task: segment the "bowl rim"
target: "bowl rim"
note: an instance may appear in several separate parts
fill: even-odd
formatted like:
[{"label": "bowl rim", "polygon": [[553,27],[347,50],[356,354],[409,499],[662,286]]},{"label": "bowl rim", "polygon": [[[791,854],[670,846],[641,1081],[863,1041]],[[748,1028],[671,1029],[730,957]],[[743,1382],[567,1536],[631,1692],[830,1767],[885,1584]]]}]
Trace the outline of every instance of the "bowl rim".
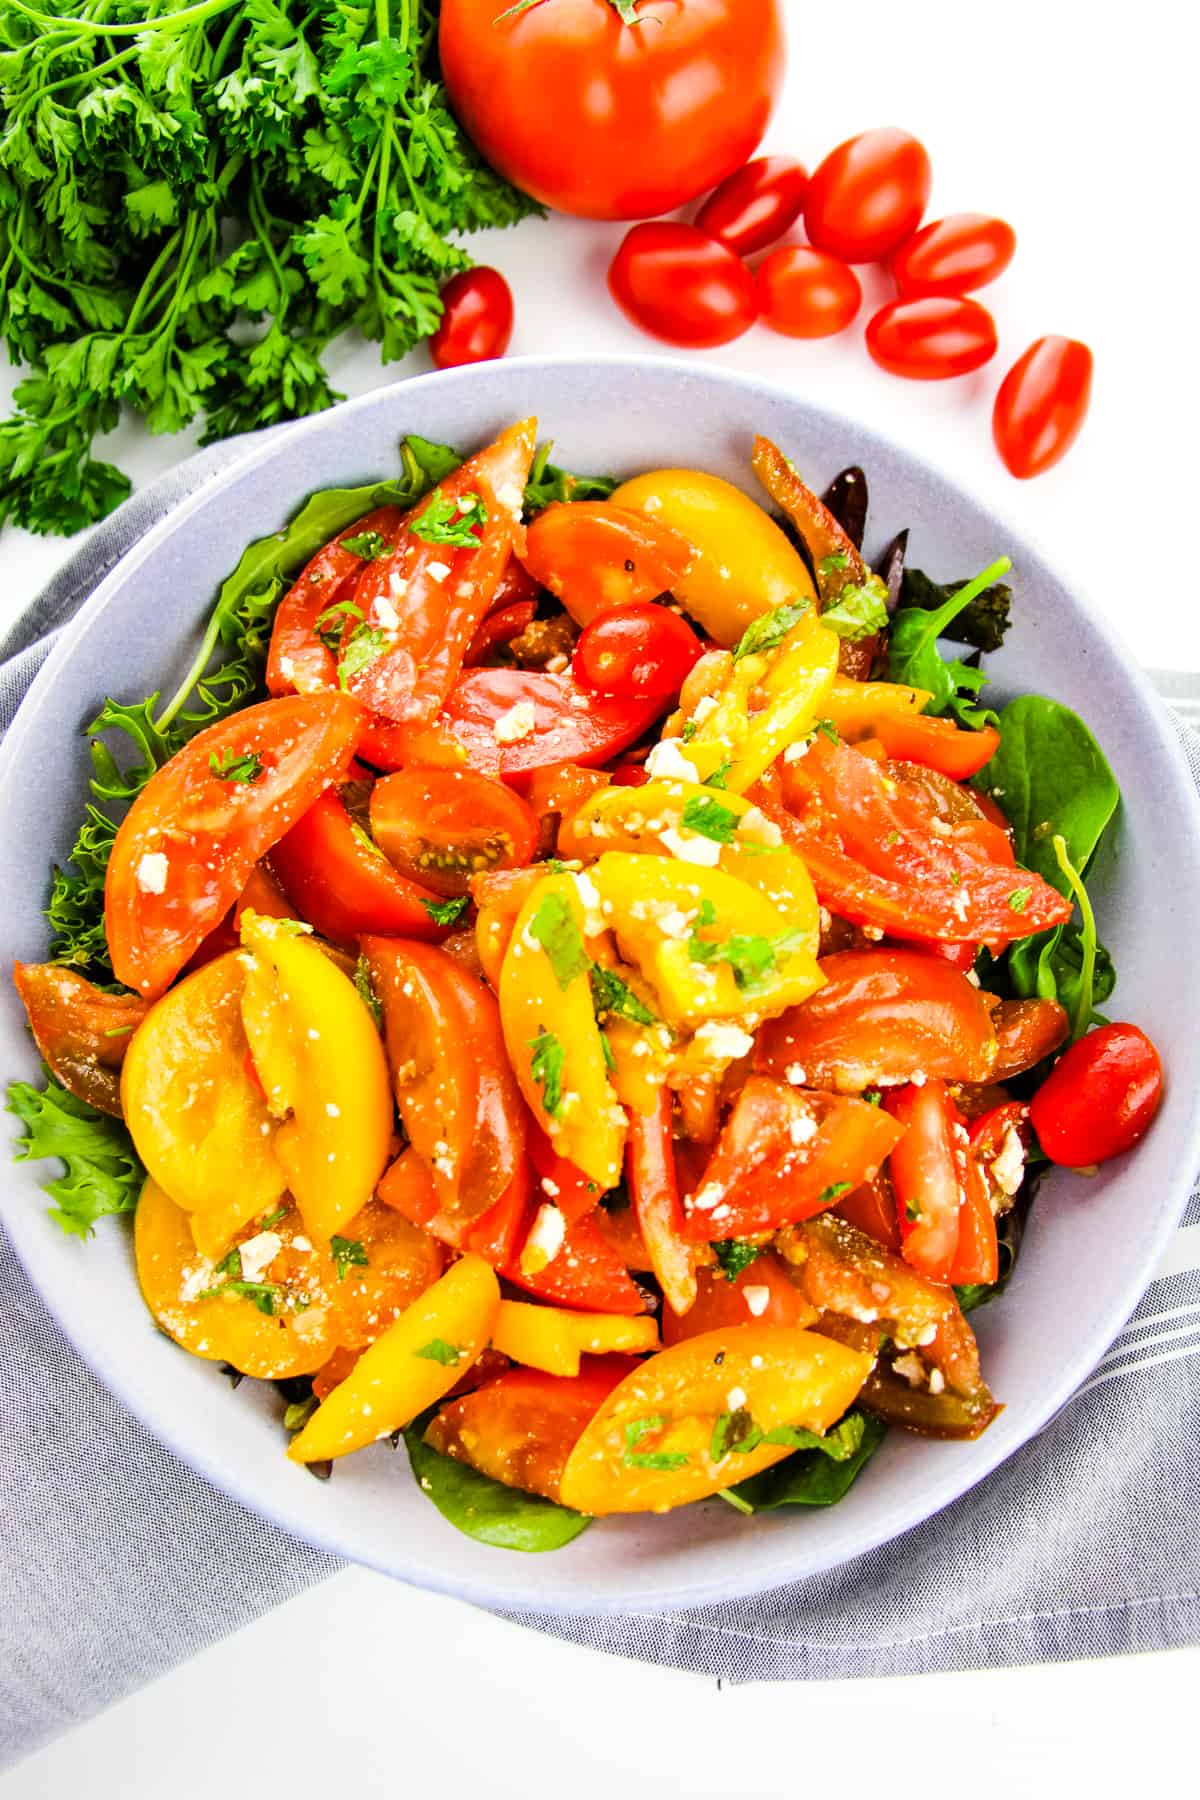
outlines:
[{"label": "bowl rim", "polygon": [[[1200,898],[1200,797],[1168,712],[1114,626],[1079,585],[1065,577],[1036,534],[1015,522],[1009,508],[975,495],[943,464],[847,413],[821,405],[759,376],[662,354],[576,353],[521,357],[416,375],[376,389],[309,418],[269,429],[259,444],[217,470],[152,525],[108,571],[59,634],[0,745],[0,795],[61,669],[116,590],[216,498],[302,439],[317,438],[333,417],[388,408],[425,391],[485,383],[490,371],[518,368],[533,390],[542,376],[566,369],[618,369],[631,375],[652,369],[737,393],[750,405],[758,395],[796,408],[817,423],[850,433],[868,463],[873,447],[904,458],[915,471],[931,473],[989,516],[1061,586],[1109,652],[1121,661],[1147,735],[1145,747],[1170,774],[1176,800],[1191,817],[1192,833],[1178,851]],[[986,1447],[967,1484],[959,1480],[952,1462],[868,1529],[843,1530],[846,1541],[804,1558],[802,1532],[779,1532],[780,1552],[759,1565],[750,1585],[734,1577],[679,1581],[666,1593],[640,1586],[636,1608],[627,1597],[570,1592],[570,1582],[539,1574],[530,1610],[559,1618],[575,1613],[633,1616],[734,1600],[806,1579],[899,1538],[971,1492],[1062,1412],[1140,1302],[1187,1203],[1200,1159],[1200,1097],[1195,1091],[1178,1147],[1177,1174],[1123,1286],[1121,1304],[1081,1326],[1079,1348],[1017,1421],[1009,1408],[976,1443]],[[42,1302],[87,1365],[154,1438],[213,1487],[299,1540],[332,1555],[414,1585],[507,1613],[517,1610],[511,1587],[363,1551],[331,1516],[328,1530],[317,1530],[284,1507],[264,1499],[234,1471],[172,1429],[172,1418],[114,1374],[104,1343],[95,1341],[39,1282],[16,1234],[9,1233],[13,1248]]]}]

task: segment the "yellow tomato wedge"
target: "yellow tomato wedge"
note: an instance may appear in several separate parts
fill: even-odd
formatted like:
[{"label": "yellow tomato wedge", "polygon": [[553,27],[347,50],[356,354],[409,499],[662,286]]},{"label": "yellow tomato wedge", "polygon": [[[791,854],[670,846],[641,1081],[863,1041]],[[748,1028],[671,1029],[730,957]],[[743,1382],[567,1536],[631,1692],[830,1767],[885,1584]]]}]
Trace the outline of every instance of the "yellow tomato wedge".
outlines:
[{"label": "yellow tomato wedge", "polygon": [[288,1456],[301,1463],[338,1458],[402,1428],[451,1389],[487,1345],[500,1301],[498,1280],[489,1265],[476,1255],[468,1253],[431,1286],[358,1359],[348,1376],[327,1396],[289,1447]]},{"label": "yellow tomato wedge", "polygon": [[388,1161],[393,1125],[393,1099],[384,1048],[370,1014],[350,979],[295,924],[247,911],[241,919],[241,936],[246,949],[242,1015],[255,1066],[279,1124],[274,1141],[275,1152],[312,1234],[325,1242],[366,1205]]},{"label": "yellow tomato wedge", "polygon": [[926,691],[886,681],[857,681],[839,676],[833,683],[822,704],[822,712],[834,725],[844,740],[853,742],[870,735],[878,718],[914,717],[920,714],[932,695]]},{"label": "yellow tomato wedge", "polygon": [[238,953],[230,951],[180,982],[154,1004],[130,1041],[123,1068],[121,1090],[124,1115],[138,1154],[151,1176],[180,1208],[206,1215],[197,1232],[207,1253],[219,1254],[244,1223],[271,1206],[287,1186],[287,1175],[275,1153],[271,1116],[247,1069],[247,1042],[241,1015],[244,974]]},{"label": "yellow tomato wedge", "polygon": [[815,601],[815,588],[804,561],[783,532],[763,509],[738,488],[718,477],[688,469],[663,469],[638,476],[621,485],[610,498],[613,505],[641,512],[681,533],[697,551],[695,562],[674,588],[675,596],[717,642],[732,648],[755,617],[804,596]]},{"label": "yellow tomato wedge", "polygon": [[562,1503],[592,1515],[667,1510],[705,1497],[766,1468],[791,1453],[794,1443],[764,1441],[770,1433],[794,1426],[823,1435],[851,1405],[871,1369],[873,1359],[834,1340],[798,1327],[748,1324],[709,1332],[680,1342],[642,1364],[611,1392],[572,1450],[561,1479]]},{"label": "yellow tomato wedge", "polygon": [[219,1266],[196,1250],[189,1228],[189,1218],[151,1177],[143,1187],[134,1222],[135,1261],[143,1298],[156,1321],[177,1343],[198,1357],[226,1363],[254,1379],[282,1379],[315,1372],[328,1358],[337,1339],[337,1285],[333,1263],[324,1249],[308,1240],[299,1212],[291,1203],[265,1216],[269,1222],[241,1240],[246,1249],[246,1265]]},{"label": "yellow tomato wedge", "polygon": [[579,1313],[557,1308],[502,1299],[491,1331],[491,1346],[517,1362],[553,1375],[572,1377],[578,1375],[582,1354],[639,1353],[660,1349],[657,1323],[652,1318]]},{"label": "yellow tomato wedge", "polygon": [[550,875],[533,889],[522,907],[500,972],[499,1003],[507,1052],[523,1095],[556,1149],[605,1190],[617,1184],[621,1173],[625,1131],[625,1117],[610,1085],[603,1041],[595,1016],[590,985],[590,960],[584,949],[587,916],[573,875]]}]

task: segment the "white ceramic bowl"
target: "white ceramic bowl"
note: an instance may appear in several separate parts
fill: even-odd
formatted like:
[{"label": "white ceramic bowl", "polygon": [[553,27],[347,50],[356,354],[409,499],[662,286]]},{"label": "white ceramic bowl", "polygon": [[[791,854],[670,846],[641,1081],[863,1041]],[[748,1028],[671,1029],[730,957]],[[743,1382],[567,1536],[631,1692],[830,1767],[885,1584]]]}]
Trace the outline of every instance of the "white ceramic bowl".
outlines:
[{"label": "white ceramic bowl", "polygon": [[[186,1356],[153,1330],[135,1285],[128,1231],[111,1220],[86,1244],[64,1237],[47,1219],[36,1164],[4,1169],[3,1220],[27,1269],[66,1332],[109,1387],[178,1455],[238,1499],[316,1545],[404,1579],[499,1608],[624,1610],[710,1602],[780,1586],[868,1550],[947,1506],[1043,1427],[1092,1368],[1137,1303],[1183,1206],[1200,1158],[1200,962],[1181,951],[1200,916],[1200,815],[1187,771],[1161,708],[1108,627],[1007,523],[872,431],[742,376],[650,358],[521,359],[421,377],[340,407],[264,446],[181,505],[109,574],[54,649],[0,751],[0,840],[6,847],[5,911],[9,950],[28,960],[44,956],[47,865],[68,852],[86,794],[87,762],[79,731],[108,692],[131,700],[172,682],[186,665],[216,588],[248,540],[282,524],[311,489],[366,481],[395,469],[397,440],[409,430],[471,450],[513,419],[534,411],[567,467],[626,475],[658,465],[694,464],[756,491],[748,457],[755,430],[779,441],[816,488],[851,461],[866,467],[871,496],[869,551],[907,524],[912,563],[943,579],[968,575],[1006,551],[1015,561],[1015,623],[1002,652],[987,660],[997,698],[1040,690],[1078,709],[1098,734],[1125,795],[1115,846],[1102,857],[1093,892],[1121,980],[1109,1014],[1134,1017],[1160,1044],[1168,1077],[1166,1105],[1146,1143],[1087,1182],[1057,1173],[1042,1185],[1008,1293],[975,1315],[987,1378],[1006,1408],[983,1438],[971,1444],[928,1443],[894,1431],[846,1500],[828,1511],[786,1511],[742,1519],[716,1500],[669,1516],[603,1521],[561,1551],[535,1558],[485,1547],[458,1534],[416,1489],[403,1454],[383,1445],[347,1460],[324,1485],[287,1461],[274,1393],[247,1383],[235,1394],[215,1367]],[[0,1074],[32,1076],[36,1064],[13,991],[5,984],[0,1021]]]}]

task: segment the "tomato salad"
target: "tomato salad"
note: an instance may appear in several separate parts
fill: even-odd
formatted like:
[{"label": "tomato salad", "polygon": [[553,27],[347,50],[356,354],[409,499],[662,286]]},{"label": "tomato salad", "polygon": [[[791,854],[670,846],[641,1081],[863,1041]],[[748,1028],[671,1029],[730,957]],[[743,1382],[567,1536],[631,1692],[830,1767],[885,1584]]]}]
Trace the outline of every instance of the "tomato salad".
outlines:
[{"label": "tomato salad", "polygon": [[[840,1499],[890,1425],[945,1438],[975,1437],[997,1414],[966,1314],[1008,1278],[1037,1171],[1049,1161],[1082,1168],[1129,1149],[1152,1123],[1163,1078],[1150,1040],[1096,1012],[1114,983],[1083,880],[1119,798],[1101,749],[1077,715],[1039,695],[988,708],[978,654],[1002,641],[1012,601],[1004,558],[973,579],[941,585],[908,564],[903,532],[872,569],[862,555],[867,478],[847,469],[821,500],[776,445],[757,439],[752,460],[770,509],[710,473],[678,467],[614,481],[573,477],[549,464],[529,418],[469,458],[409,438],[399,480],[316,495],[283,533],[251,546],[227,584],[186,686],[166,706],[107,704],[93,728],[96,800],[51,900],[55,959],[15,971],[50,1084],[11,1088],[28,1155],[65,1154],[54,1216],[84,1236],[103,1212],[132,1211],[138,1281],[153,1319],[185,1351],[282,1388],[291,1459],[318,1472],[380,1439],[403,1437],[423,1491],[464,1531],[517,1548],[554,1548],[599,1514],[668,1509],[718,1494],[737,1510]],[[141,759],[124,768],[111,746],[123,731]]]}]

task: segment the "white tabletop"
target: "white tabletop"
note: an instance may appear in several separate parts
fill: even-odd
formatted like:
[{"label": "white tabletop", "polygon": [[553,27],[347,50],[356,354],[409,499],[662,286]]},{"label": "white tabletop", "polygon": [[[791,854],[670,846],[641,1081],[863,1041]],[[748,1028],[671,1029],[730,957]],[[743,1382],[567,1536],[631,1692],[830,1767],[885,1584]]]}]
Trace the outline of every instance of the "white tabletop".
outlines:
[{"label": "white tabletop", "polygon": [[[984,298],[998,319],[1002,351],[990,369],[941,387],[893,381],[868,361],[859,324],[838,340],[803,345],[758,329],[711,358],[773,379],[903,439],[1023,525],[1112,620],[1142,662],[1200,670],[1200,607],[1174,559],[1194,557],[1197,389],[1193,331],[1195,248],[1178,241],[1193,209],[1183,183],[1193,163],[1191,60],[1170,28],[1177,9],[1153,0],[1120,26],[1099,9],[1012,0],[1003,8],[943,0],[867,0],[827,9],[794,1],[789,84],[767,146],[815,162],[834,142],[876,123],[901,123],[923,137],[935,164],[932,216],[959,209],[1000,211],[1021,240],[1014,267]],[[1066,1780],[1102,1795],[1178,1774],[1200,1678],[1200,1649],[1093,1664],[871,1682],[733,1689],[564,1646],[357,1569],[330,1580],[30,1759],[4,1783],[14,1800],[87,1793],[126,1800],[208,1800],[216,1793],[420,1793],[603,1796],[651,1792],[758,1799],[814,1791],[863,1794],[894,1786],[932,1796],[964,1791],[1045,1796]],[[517,296],[513,353],[647,348],[610,306],[602,275],[621,228],[557,220],[480,241],[477,254],[503,268]],[[1091,421],[1061,469],[1031,484],[1012,482],[992,450],[989,406],[1002,371],[1044,331],[1084,337],[1098,359]],[[73,547],[5,532],[1,629]],[[189,436],[153,439],[125,425],[104,448],[140,482],[169,467],[194,446]],[[382,370],[373,347],[345,344],[330,356],[335,382],[353,395],[428,366],[423,353]]]}]

